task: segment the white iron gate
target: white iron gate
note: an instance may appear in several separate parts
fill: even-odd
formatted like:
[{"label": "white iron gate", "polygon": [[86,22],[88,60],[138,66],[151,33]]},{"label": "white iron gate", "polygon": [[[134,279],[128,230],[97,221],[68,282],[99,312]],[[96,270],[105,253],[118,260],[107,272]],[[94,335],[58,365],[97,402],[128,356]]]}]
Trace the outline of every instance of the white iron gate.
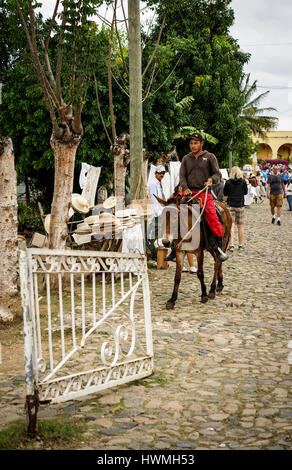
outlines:
[{"label": "white iron gate", "polygon": [[153,373],[153,351],[149,289],[146,256],[138,254],[83,251],[71,251],[40,249],[29,249],[20,253],[20,265],[21,287],[24,318],[24,335],[27,396],[33,396],[37,390],[39,401],[55,403],[79,397],[111,387],[147,377]]}]

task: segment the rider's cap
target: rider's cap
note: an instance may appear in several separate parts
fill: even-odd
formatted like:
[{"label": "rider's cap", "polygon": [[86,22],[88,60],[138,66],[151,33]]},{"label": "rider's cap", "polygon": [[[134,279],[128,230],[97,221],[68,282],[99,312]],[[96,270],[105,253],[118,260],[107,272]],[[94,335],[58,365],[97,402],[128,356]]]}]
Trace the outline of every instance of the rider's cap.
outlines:
[{"label": "rider's cap", "polygon": [[194,140],[202,142],[204,140],[201,134],[199,133],[192,133],[194,134],[190,135],[189,140]]},{"label": "rider's cap", "polygon": [[160,173],[165,173],[166,171],[164,166],[162,165],[160,165],[156,167],[155,172]]}]

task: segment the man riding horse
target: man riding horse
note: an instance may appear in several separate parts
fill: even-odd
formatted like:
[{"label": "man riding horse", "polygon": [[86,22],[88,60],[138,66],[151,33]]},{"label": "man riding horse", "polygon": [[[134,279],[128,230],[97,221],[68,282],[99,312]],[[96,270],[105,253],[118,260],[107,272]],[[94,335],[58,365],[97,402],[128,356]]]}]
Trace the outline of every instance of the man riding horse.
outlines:
[{"label": "man riding horse", "polygon": [[[180,169],[180,184],[182,188],[184,196],[189,196],[194,197],[199,200],[200,204],[205,206],[205,214],[208,225],[211,230],[208,231],[208,240],[205,240],[213,250],[218,261],[224,262],[228,257],[222,249],[222,225],[218,217],[211,191],[211,186],[220,180],[220,172],[218,162],[215,155],[203,150],[204,141],[202,135],[198,133],[193,133],[189,139],[189,144],[191,152],[183,157]],[[171,252],[164,260],[171,261],[175,259],[176,253],[176,246],[172,244]],[[208,191],[201,191],[205,187],[209,187]]]}]

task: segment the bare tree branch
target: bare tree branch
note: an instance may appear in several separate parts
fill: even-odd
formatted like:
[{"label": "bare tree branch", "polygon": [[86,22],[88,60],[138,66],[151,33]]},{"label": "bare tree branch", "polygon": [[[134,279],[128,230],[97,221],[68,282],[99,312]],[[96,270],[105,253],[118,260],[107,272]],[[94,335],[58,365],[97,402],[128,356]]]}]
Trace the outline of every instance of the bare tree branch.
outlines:
[{"label": "bare tree branch", "polygon": [[115,18],[115,27],[118,40],[119,44],[119,47],[123,64],[125,72],[126,72],[127,76],[129,76],[129,72],[127,66],[125,62],[121,44],[120,37],[117,26],[116,15]]},{"label": "bare tree branch", "polygon": [[57,60],[56,69],[56,95],[59,103],[59,107],[63,105],[63,102],[61,90],[61,76],[63,57],[64,34],[64,32],[66,23],[65,14],[68,9],[68,7],[65,3],[63,10],[63,15],[60,33],[58,48]]},{"label": "bare tree branch", "polygon": [[152,93],[151,94],[150,96],[152,96],[160,90],[168,80],[173,73],[175,69],[181,60],[182,59],[182,55],[181,55],[177,62],[170,73],[160,86]]},{"label": "bare tree branch", "polygon": [[24,16],[18,0],[16,0],[16,4],[18,12],[22,22],[26,35],[28,43],[34,62],[35,67],[37,72],[44,95],[48,108],[54,129],[57,125],[57,121],[54,109],[52,103],[52,98],[49,93],[46,86],[44,76],[45,76],[38,58],[37,50],[36,50],[29,32],[28,26]]},{"label": "bare tree branch", "polygon": [[112,73],[112,77],[113,77],[116,83],[123,92],[124,93],[129,97],[129,95],[126,90],[122,87],[113,73],[114,72],[110,72]]},{"label": "bare tree branch", "polygon": [[77,105],[74,115],[74,118],[72,124],[72,128],[75,133],[80,135],[83,133],[83,129],[81,120],[82,108],[82,101],[81,98]]},{"label": "bare tree branch", "polygon": [[155,47],[151,56],[148,62],[142,75],[142,79],[143,79],[146,73],[152,62],[155,55],[160,42],[161,37],[163,28],[165,23],[166,17],[166,13],[163,18],[159,33],[157,41]]},{"label": "bare tree branch", "polygon": [[155,64],[152,71],[151,75],[150,80],[149,80],[145,90],[145,96],[143,100],[143,102],[146,100],[149,94],[154,77],[155,72],[156,64]]},{"label": "bare tree branch", "polygon": [[34,11],[31,0],[28,0],[29,8],[29,12],[31,27],[31,35],[33,50],[33,54],[37,70],[41,79],[41,84],[43,83],[47,93],[54,104],[58,108],[58,102],[55,95],[54,91],[51,86],[44,71],[43,67],[39,59],[39,58],[36,35],[36,23]]},{"label": "bare tree branch", "polygon": [[50,24],[48,33],[47,38],[45,42],[45,50],[48,50],[49,43],[52,30],[54,25],[58,10],[59,6],[60,0],[56,0],[56,3],[52,18]]},{"label": "bare tree branch", "polygon": [[112,140],[111,140],[107,129],[105,124],[101,109],[100,104],[98,92],[98,88],[95,73],[94,76],[95,88],[97,104],[98,109],[102,124],[108,140],[111,146],[112,144],[113,146]]},{"label": "bare tree branch", "polygon": [[129,34],[129,33],[127,21],[124,8],[123,1],[124,0],[121,0],[121,5],[123,13],[125,25],[127,32],[128,36]]},{"label": "bare tree branch", "polygon": [[56,87],[56,84],[54,76],[52,70],[49,58],[48,51],[45,46],[45,44],[43,40],[41,38],[41,43],[44,53],[44,58],[45,62],[48,72],[50,79],[51,82],[54,87]]}]

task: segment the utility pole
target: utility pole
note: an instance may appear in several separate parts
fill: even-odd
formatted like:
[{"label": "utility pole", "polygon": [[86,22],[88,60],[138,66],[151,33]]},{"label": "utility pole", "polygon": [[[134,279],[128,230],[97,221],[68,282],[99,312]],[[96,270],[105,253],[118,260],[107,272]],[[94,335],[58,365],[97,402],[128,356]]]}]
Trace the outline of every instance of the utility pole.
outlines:
[{"label": "utility pole", "polygon": [[[142,109],[142,74],[141,51],[140,13],[140,0],[128,0],[129,35],[129,64],[130,116],[130,192],[131,200],[135,198],[138,185],[142,176],[143,154],[143,132]],[[143,190],[143,181],[140,182],[140,190],[137,195],[137,199],[144,197]]]}]

